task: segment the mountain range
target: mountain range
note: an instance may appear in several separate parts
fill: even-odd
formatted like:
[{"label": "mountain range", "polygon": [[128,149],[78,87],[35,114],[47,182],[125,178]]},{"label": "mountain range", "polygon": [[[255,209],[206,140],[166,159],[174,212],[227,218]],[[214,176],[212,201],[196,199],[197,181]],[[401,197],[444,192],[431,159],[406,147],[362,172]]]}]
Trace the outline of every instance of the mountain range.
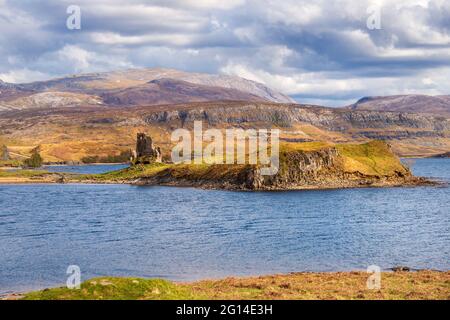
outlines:
[{"label": "mountain range", "polygon": [[249,80],[234,76],[205,74],[206,73],[191,73],[170,69],[130,69],[132,70],[77,75],[45,81],[22,84],[16,84],[6,83],[0,80],[0,110],[12,110],[53,106],[59,106],[63,107],[102,104],[116,106],[152,105],[212,101],[252,101],[286,103],[295,103],[295,101],[286,95],[275,91],[259,83]]},{"label": "mountain range", "polygon": [[[110,105],[118,107],[127,106],[146,106],[197,102],[220,101],[237,101],[291,103],[297,103],[293,99],[260,83],[235,76],[207,74],[203,73],[192,73],[171,69],[156,68],[152,69],[147,68],[108,72],[75,75],[51,80],[20,84],[7,83],[0,80],[0,110],[14,110],[36,108]],[[404,95],[364,97],[353,104],[342,108],[353,110],[385,111],[415,113],[426,113],[450,116],[450,95],[433,96],[414,94]]]},{"label": "mountain range", "polygon": [[52,80],[21,84],[13,84],[0,81],[0,146],[4,144],[15,154],[25,154],[40,144],[44,159],[51,162],[70,161],[80,161],[83,157],[95,155],[104,157],[134,148],[136,132],[148,132],[166,153],[171,149],[170,134],[174,129],[181,127],[191,128],[194,120],[202,120],[206,127],[224,129],[230,127],[253,128],[267,128],[276,127],[282,130],[281,139],[286,142],[324,141],[332,143],[341,143],[376,139],[387,140],[397,154],[401,156],[431,156],[450,152],[450,96],[405,95],[381,97],[366,97],[349,106],[334,108],[301,104],[287,96],[256,82],[232,76],[191,73],[169,69],[134,69],[122,71],[76,75]]}]

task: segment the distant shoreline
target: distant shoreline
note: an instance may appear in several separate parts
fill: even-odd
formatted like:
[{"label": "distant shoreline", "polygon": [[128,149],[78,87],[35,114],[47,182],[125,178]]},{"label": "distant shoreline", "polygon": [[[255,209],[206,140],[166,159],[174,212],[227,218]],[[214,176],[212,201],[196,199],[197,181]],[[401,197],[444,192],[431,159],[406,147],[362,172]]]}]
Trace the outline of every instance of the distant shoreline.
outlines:
[{"label": "distant shoreline", "polygon": [[[130,165],[130,163],[92,163],[86,164],[82,163],[78,164],[60,164],[54,163],[56,164],[45,164],[40,167],[41,168],[30,169],[33,170],[38,170],[47,167],[74,167],[91,166],[95,166],[122,165]],[[0,165],[0,170],[27,170],[21,167],[3,166],[2,168]]]},{"label": "distant shoreline", "polygon": [[46,164],[41,167],[55,167],[72,166],[76,167],[79,166],[91,166],[110,165],[128,165],[131,163],[82,163],[78,164]]}]

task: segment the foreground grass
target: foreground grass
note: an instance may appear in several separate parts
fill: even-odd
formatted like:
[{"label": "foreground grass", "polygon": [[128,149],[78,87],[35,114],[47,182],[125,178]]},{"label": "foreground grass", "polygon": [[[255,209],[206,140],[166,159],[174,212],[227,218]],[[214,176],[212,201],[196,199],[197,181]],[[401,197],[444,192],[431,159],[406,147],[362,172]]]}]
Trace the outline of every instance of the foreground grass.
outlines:
[{"label": "foreground grass", "polygon": [[26,300],[136,300],[140,299],[157,300],[192,299],[193,297],[190,292],[182,287],[165,280],[157,279],[121,278],[104,277],[92,279],[84,282],[79,290],[72,290],[65,288],[55,288],[27,294],[24,298]]},{"label": "foreground grass", "polygon": [[117,300],[126,299],[137,300],[142,299],[161,300],[184,299],[194,300],[211,299],[335,299],[439,299],[450,300],[450,272],[420,271],[418,272],[386,272],[382,274],[380,290],[369,290],[366,286],[368,274],[364,272],[314,273],[300,273],[244,278],[229,278],[221,280],[207,280],[190,283],[174,283],[164,280],[157,279],[117,278],[108,277],[92,279],[83,283],[80,290],[71,290],[64,288],[48,289],[24,295],[24,299],[33,300]]}]

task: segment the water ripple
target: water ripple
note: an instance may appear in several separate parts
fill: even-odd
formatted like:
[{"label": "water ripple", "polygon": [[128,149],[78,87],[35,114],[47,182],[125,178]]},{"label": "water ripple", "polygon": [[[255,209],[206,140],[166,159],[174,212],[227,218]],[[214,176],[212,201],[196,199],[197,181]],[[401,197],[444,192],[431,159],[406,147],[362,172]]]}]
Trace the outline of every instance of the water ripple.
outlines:
[{"label": "water ripple", "polygon": [[[175,280],[187,280],[234,275],[262,274],[298,271],[327,271],[364,269],[371,264],[376,264],[385,269],[400,264],[416,268],[448,269],[450,241],[449,189],[430,187],[382,189],[360,189],[253,193],[245,192],[212,191],[187,188],[141,187],[122,185],[0,185],[0,292],[19,290],[65,283],[67,265],[79,264],[84,278],[100,275],[137,276],[157,275]],[[419,159],[412,168],[419,174],[450,179],[450,161],[446,159]]]}]

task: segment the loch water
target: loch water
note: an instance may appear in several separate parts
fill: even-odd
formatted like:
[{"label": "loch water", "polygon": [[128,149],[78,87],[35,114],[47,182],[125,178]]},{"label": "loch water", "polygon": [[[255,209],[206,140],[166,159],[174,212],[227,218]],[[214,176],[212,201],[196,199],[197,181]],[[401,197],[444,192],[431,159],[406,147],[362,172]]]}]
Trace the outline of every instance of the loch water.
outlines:
[{"label": "loch water", "polygon": [[[433,187],[377,188],[272,192],[237,192],[171,187],[149,187],[125,185],[0,185],[0,293],[18,292],[64,285],[68,276],[66,272],[69,265],[80,266],[82,281],[97,276],[124,276],[155,277],[181,281],[237,275],[241,276],[306,271],[364,270],[370,265],[379,265],[383,270],[400,264],[419,269],[423,268],[445,270],[450,269],[450,188],[443,186]],[[450,159],[417,159],[409,163],[416,175],[432,177],[450,182]],[[102,172],[118,168],[113,166],[92,167],[58,168],[53,170],[79,172]]]}]

